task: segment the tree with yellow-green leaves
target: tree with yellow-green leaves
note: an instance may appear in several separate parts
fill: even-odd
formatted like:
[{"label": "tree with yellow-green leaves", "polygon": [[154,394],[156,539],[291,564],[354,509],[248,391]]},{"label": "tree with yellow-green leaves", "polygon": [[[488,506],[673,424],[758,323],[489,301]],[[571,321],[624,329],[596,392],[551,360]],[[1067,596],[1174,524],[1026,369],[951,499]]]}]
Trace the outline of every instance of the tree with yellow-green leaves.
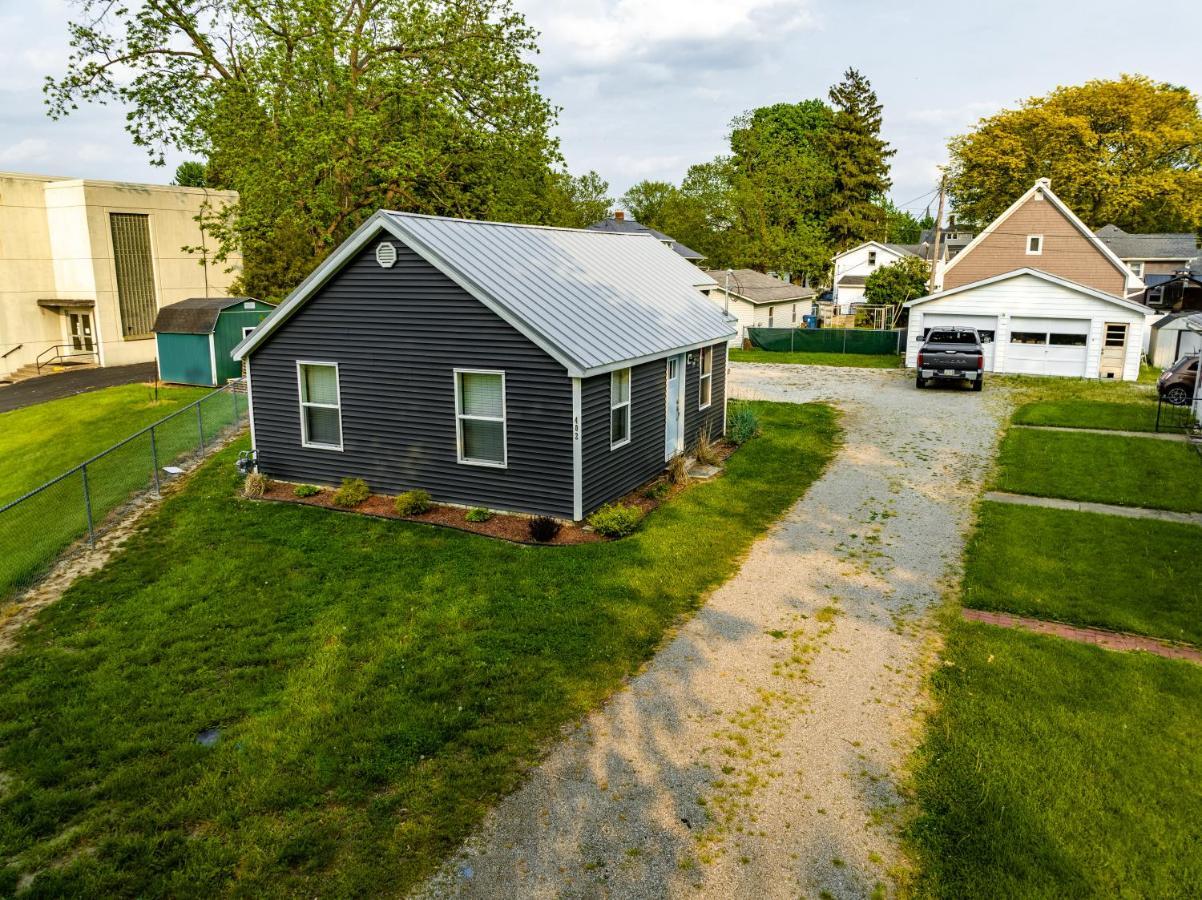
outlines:
[{"label": "tree with yellow-green leaves", "polygon": [[1059,87],[1046,96],[1027,99],[1019,107],[982,119],[974,131],[951,140],[948,190],[959,219],[984,224],[999,215],[1040,177],[1050,178],[1053,190],[1093,229],[1111,223],[1131,232],[1182,232],[1202,228],[1202,123],[1197,96],[1186,88],[1158,82],[1140,75],[1123,75],[1117,80],[1094,80],[1078,86]]}]

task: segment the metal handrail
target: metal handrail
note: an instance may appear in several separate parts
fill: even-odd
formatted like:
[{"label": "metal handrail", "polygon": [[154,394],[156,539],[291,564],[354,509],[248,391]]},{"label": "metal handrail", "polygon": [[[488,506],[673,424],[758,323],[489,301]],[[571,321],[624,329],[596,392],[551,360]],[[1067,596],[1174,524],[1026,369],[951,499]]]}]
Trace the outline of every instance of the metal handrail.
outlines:
[{"label": "metal handrail", "polygon": [[62,349],[75,349],[72,344],[58,344],[48,347],[35,358],[35,364],[39,375],[45,366],[53,365],[57,361],[79,357],[91,357],[95,358],[97,355],[95,351],[84,351],[66,354],[56,353],[48,360],[44,362],[42,358],[53,351],[58,351]]},{"label": "metal handrail", "polygon": [[18,344],[13,347],[0,356],[0,360],[5,359],[10,355],[23,347],[23,344]]}]

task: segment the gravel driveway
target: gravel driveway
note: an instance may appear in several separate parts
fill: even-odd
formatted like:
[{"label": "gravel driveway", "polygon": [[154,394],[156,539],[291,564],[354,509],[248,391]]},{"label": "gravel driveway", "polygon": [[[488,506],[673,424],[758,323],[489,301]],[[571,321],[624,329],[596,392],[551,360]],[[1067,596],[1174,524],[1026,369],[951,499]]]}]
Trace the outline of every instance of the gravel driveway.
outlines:
[{"label": "gravel driveway", "polygon": [[845,443],[826,474],[751,550],[741,569],[676,633],[643,672],[562,741],[522,788],[498,805],[480,830],[423,890],[429,896],[533,897],[812,896],[860,897],[895,889],[889,872],[904,866],[895,832],[899,770],[920,734],[923,679],[937,639],[927,614],[940,595],[941,580],[958,565],[972,501],[995,444],[1005,402],[999,391],[914,390],[912,378],[899,371],[735,364],[731,374],[732,396],[793,402],[830,401],[844,412]]}]

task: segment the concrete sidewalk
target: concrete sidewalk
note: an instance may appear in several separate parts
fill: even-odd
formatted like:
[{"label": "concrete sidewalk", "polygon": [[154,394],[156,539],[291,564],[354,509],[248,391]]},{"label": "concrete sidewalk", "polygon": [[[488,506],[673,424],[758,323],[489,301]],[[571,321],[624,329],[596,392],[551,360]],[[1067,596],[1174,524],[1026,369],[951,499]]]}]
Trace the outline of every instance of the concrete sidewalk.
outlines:
[{"label": "concrete sidewalk", "polygon": [[155,380],[157,373],[156,363],[151,362],[125,366],[82,369],[35,377],[10,385],[0,386],[0,413],[107,387]]},{"label": "concrete sidewalk", "polygon": [[990,491],[983,494],[983,499],[1001,503],[1032,506],[1045,508],[1087,512],[1132,518],[1147,519],[1202,526],[1202,513],[1184,513],[1165,510],[1115,505],[1084,501],[1079,501],[995,491]]}]

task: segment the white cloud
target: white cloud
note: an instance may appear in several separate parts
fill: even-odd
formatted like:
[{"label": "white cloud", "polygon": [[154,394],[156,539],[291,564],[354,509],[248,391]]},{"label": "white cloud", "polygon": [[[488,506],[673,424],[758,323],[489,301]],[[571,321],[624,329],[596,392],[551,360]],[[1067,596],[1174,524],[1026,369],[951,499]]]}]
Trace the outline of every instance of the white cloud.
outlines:
[{"label": "white cloud", "polygon": [[50,142],[41,138],[24,138],[0,149],[0,165],[24,165],[49,159]]}]

